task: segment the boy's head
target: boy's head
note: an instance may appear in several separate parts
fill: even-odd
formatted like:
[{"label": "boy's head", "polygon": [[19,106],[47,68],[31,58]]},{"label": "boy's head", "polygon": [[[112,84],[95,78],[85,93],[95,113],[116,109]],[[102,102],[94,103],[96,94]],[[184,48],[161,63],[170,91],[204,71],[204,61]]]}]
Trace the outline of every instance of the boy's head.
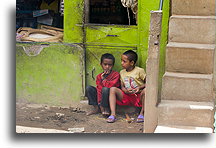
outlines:
[{"label": "boy's head", "polygon": [[126,69],[130,68],[135,66],[136,63],[138,58],[137,53],[132,50],[129,50],[125,52],[122,54],[121,60],[122,62],[121,63],[123,68]]},{"label": "boy's head", "polygon": [[108,53],[106,53],[102,55],[101,58],[101,63],[100,63],[104,71],[108,71],[112,70],[113,67],[115,62],[115,58],[112,54]]}]

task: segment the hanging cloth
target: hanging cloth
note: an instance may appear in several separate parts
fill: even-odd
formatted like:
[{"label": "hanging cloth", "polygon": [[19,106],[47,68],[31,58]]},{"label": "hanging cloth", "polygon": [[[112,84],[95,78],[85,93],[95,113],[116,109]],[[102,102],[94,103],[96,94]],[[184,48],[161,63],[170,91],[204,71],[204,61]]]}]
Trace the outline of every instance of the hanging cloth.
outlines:
[{"label": "hanging cloth", "polygon": [[[138,5],[138,0],[121,0],[122,5],[127,8],[127,10],[130,8],[135,16],[136,21],[137,23],[137,19]],[[129,10],[128,12],[128,18],[129,16]],[[130,22],[129,20],[129,24],[130,26]]]}]

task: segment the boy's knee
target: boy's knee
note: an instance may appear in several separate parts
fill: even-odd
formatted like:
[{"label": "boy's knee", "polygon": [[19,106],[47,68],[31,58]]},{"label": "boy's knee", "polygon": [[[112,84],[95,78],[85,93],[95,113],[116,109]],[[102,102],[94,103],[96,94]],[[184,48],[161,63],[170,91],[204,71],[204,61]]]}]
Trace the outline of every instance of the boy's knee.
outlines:
[{"label": "boy's knee", "polygon": [[110,92],[115,92],[116,91],[116,87],[111,87],[110,90]]},{"label": "boy's knee", "polygon": [[87,86],[86,88],[86,92],[87,91],[91,90],[92,86]]},{"label": "boy's knee", "polygon": [[145,88],[140,92],[143,94],[145,94],[146,88]]},{"label": "boy's knee", "polygon": [[107,87],[103,87],[102,90],[103,93],[108,93],[110,90],[111,89]]},{"label": "boy's knee", "polygon": [[110,94],[117,94],[118,90],[118,88],[116,87],[111,87],[110,90]]},{"label": "boy's knee", "polygon": [[141,96],[144,96],[145,94],[145,88],[141,91],[140,95],[141,93]]},{"label": "boy's knee", "polygon": [[96,88],[94,86],[90,86],[90,85],[86,87],[86,92],[90,92],[95,91]]},{"label": "boy's knee", "polygon": [[141,94],[141,96],[145,94],[142,90],[140,94]]}]

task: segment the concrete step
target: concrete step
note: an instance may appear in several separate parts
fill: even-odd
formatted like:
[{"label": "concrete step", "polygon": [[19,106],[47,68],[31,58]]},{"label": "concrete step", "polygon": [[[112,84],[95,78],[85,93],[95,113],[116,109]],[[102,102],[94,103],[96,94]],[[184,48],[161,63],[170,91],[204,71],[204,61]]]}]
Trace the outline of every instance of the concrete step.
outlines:
[{"label": "concrete step", "polygon": [[215,44],[200,44],[184,43],[170,42],[167,44],[166,53],[166,71],[174,72],[197,73],[210,74],[214,72],[214,58],[215,48]]},{"label": "concrete step", "polygon": [[174,15],[170,17],[169,28],[169,41],[172,42],[189,43],[208,44],[215,44],[215,16],[194,16],[178,15]]},{"label": "concrete step", "polygon": [[160,104],[158,106],[158,110],[159,114],[158,119],[158,124],[161,125],[170,125],[185,126],[189,126],[204,127],[213,128],[214,120],[214,112],[215,114],[214,106],[214,102],[204,102],[184,101],[164,100],[162,100]]},{"label": "concrete step", "polygon": [[193,101],[206,102],[210,102],[215,99],[214,98],[213,81],[213,74],[193,74],[181,73],[169,72],[165,72],[165,73],[162,80],[162,90],[161,99],[164,100],[174,100]]},{"label": "concrete step", "polygon": [[157,126],[157,127],[154,133],[213,133],[213,129],[212,128],[202,127],[186,126],[164,126],[161,125]]},{"label": "concrete step", "polygon": [[172,15],[191,15],[208,16],[215,16],[215,0],[172,0],[171,3],[172,9],[171,7],[172,13]]}]

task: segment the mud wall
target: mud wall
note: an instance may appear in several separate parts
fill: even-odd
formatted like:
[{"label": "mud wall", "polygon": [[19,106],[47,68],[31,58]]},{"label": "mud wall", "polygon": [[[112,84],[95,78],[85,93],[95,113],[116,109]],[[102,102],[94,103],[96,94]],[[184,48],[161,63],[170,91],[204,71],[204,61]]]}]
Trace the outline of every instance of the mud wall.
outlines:
[{"label": "mud wall", "polygon": [[[32,103],[36,103],[54,105],[70,105],[80,101],[81,98],[84,94],[84,74],[85,76],[84,70],[83,49],[77,45],[69,44],[62,44],[58,43],[45,45],[45,46],[38,55],[35,55],[36,46],[43,44],[41,42],[40,44],[34,43],[26,43],[28,44],[21,43],[17,43],[16,46],[16,98],[18,102],[24,100]],[[28,56],[24,50],[28,50]]]}]

